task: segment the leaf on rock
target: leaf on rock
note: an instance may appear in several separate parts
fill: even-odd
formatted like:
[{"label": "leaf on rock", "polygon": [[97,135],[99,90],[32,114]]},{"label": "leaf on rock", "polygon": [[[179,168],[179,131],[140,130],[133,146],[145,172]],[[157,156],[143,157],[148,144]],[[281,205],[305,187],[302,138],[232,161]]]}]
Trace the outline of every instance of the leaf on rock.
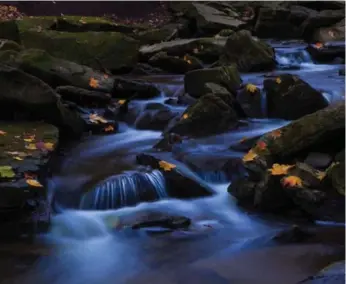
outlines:
[{"label": "leaf on rock", "polygon": [[246,86],[246,90],[251,93],[255,93],[257,91],[257,87],[253,84],[247,84]]},{"label": "leaf on rock", "polygon": [[293,167],[295,166],[293,165],[288,165],[280,164],[274,163],[276,164],[273,164],[272,168],[268,170],[271,174],[272,175],[283,175],[287,174],[288,170]]},{"label": "leaf on rock", "polygon": [[0,135],[6,135],[7,133],[7,132],[0,130]]},{"label": "leaf on rock", "polygon": [[43,186],[40,182],[35,179],[26,179],[26,183],[30,185],[30,186],[37,187],[43,187]]},{"label": "leaf on rock", "polygon": [[321,182],[326,176],[326,172],[322,171],[317,171],[316,176]]},{"label": "leaf on rock", "polygon": [[34,140],[30,138],[24,138],[23,140],[26,142],[33,142]]},{"label": "leaf on rock", "polygon": [[35,174],[28,173],[24,173],[24,178],[27,179],[36,179],[37,177],[37,175]]},{"label": "leaf on rock", "polygon": [[242,162],[246,162],[253,161],[257,156],[258,158],[257,152],[256,154],[252,148],[247,154],[243,156],[242,160],[244,161]]},{"label": "leaf on rock", "polygon": [[0,177],[7,178],[12,178],[16,175],[15,174],[11,166],[0,166]]},{"label": "leaf on rock", "polygon": [[190,59],[187,59],[189,58],[185,55],[183,59],[184,59],[184,62],[185,60],[188,64],[192,64],[192,63]]},{"label": "leaf on rock", "polygon": [[105,133],[106,132],[110,132],[114,131],[114,127],[111,125],[110,125],[104,128]]},{"label": "leaf on rock", "polygon": [[92,77],[91,77],[89,82],[89,86],[93,88],[97,88],[99,86],[98,81],[98,80]]},{"label": "leaf on rock", "polygon": [[189,115],[185,113],[184,115],[183,113],[182,119],[186,119],[190,116]]},{"label": "leaf on rock", "polygon": [[119,99],[118,104],[122,105],[126,103],[126,100],[120,100]]},{"label": "leaf on rock", "polygon": [[168,163],[168,162],[161,160],[163,161],[159,161],[159,167],[163,169],[165,171],[170,171],[175,168],[176,168],[176,165]]},{"label": "leaf on rock", "polygon": [[260,141],[256,143],[256,147],[261,150],[265,150],[267,148],[267,144],[263,141]]},{"label": "leaf on rock", "polygon": [[323,48],[323,43],[319,42],[318,41],[315,45],[316,48],[319,49]]},{"label": "leaf on rock", "polygon": [[13,158],[16,160],[21,161],[24,159],[18,156],[17,156]]},{"label": "leaf on rock", "polygon": [[53,151],[54,149],[54,144],[49,142],[45,142],[47,143],[44,143],[45,149],[49,151]]},{"label": "leaf on rock", "polygon": [[271,132],[270,131],[270,136],[274,139],[278,138],[282,136],[282,131],[280,129],[276,129],[278,130],[275,130]]},{"label": "leaf on rock", "polygon": [[102,123],[108,123],[108,121],[100,116],[96,114],[90,114],[89,117],[89,121],[95,124]]},{"label": "leaf on rock", "polygon": [[29,150],[37,150],[37,148],[35,144],[31,143],[26,145],[25,144],[25,148]]},{"label": "leaf on rock", "polygon": [[277,84],[281,84],[282,81],[280,77],[277,77],[275,81]]},{"label": "leaf on rock", "polygon": [[281,182],[284,187],[302,187],[302,185],[303,183],[301,178],[297,176],[287,176],[289,177],[284,177]]}]

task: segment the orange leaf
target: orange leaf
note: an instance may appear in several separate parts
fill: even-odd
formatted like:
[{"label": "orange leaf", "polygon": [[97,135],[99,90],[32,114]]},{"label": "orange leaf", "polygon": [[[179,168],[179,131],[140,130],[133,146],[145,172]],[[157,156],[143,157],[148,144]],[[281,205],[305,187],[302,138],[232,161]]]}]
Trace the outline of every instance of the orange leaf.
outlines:
[{"label": "orange leaf", "polygon": [[302,187],[303,182],[302,181],[300,177],[294,176],[289,176],[284,178],[283,178],[281,182],[284,187]]},{"label": "orange leaf", "polygon": [[49,151],[53,151],[54,149],[54,144],[49,142],[45,143],[44,142],[45,149]]},{"label": "orange leaf", "polygon": [[126,100],[120,100],[119,99],[118,104],[122,105],[126,103]]},{"label": "orange leaf", "polygon": [[28,179],[27,178],[26,183],[34,187],[43,187],[43,185],[38,181],[34,179]]},{"label": "orange leaf", "polygon": [[25,146],[25,148],[29,150],[37,150],[37,148],[35,144],[31,143]]},{"label": "orange leaf", "polygon": [[24,173],[24,178],[27,179],[36,179],[37,175],[28,173]]},{"label": "orange leaf", "polygon": [[0,130],[0,135],[5,135],[8,134],[4,131]]},{"label": "orange leaf", "polygon": [[267,148],[267,144],[263,141],[259,141],[258,143],[257,141],[256,147],[261,150],[265,150]]},{"label": "orange leaf", "polygon": [[175,168],[176,168],[176,165],[168,163],[169,162],[163,161],[159,161],[159,167],[163,169],[165,171],[170,171]]},{"label": "orange leaf", "polygon": [[283,175],[287,174],[288,170],[294,166],[292,165],[283,165],[275,163],[276,164],[273,164],[272,168],[268,170],[272,175]]},{"label": "orange leaf", "polygon": [[104,128],[105,133],[106,132],[109,132],[114,131],[114,127],[111,125],[110,125]]},{"label": "orange leaf", "polygon": [[318,171],[316,175],[319,180],[323,180],[325,178],[326,174],[326,172],[320,171]]},{"label": "orange leaf", "polygon": [[315,45],[316,48],[319,49],[323,48],[323,43],[317,42]]},{"label": "orange leaf", "polygon": [[252,161],[258,156],[253,150],[252,148],[247,154],[243,156],[243,159],[242,157],[243,162],[247,162]]},{"label": "orange leaf", "polygon": [[89,121],[95,124],[98,124],[99,122],[102,123],[107,123],[108,121],[100,116],[96,114],[90,114],[89,117]]},{"label": "orange leaf", "polygon": [[96,78],[91,77],[89,82],[89,86],[93,88],[97,88],[98,86],[98,80],[94,79]]},{"label": "orange leaf", "polygon": [[190,116],[189,115],[185,113],[184,115],[183,113],[182,119],[186,119]]},{"label": "orange leaf", "polygon": [[281,137],[282,133],[283,132],[279,129],[275,130],[270,133],[270,136],[274,139]]}]

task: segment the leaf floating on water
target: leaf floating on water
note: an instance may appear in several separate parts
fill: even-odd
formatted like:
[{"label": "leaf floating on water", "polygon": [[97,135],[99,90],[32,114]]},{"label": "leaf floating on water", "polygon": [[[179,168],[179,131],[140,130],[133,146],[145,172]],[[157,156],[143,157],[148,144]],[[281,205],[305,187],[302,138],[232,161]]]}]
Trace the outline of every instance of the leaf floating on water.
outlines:
[{"label": "leaf floating on water", "polygon": [[159,161],[159,167],[163,169],[165,171],[170,171],[175,168],[176,168],[176,165],[168,163],[169,162],[163,161]]},{"label": "leaf floating on water", "polygon": [[0,177],[7,178],[12,178],[16,175],[15,174],[11,166],[0,166]]},{"label": "leaf floating on water", "polygon": [[7,132],[0,130],[0,135],[6,135],[7,133]]},{"label": "leaf floating on water", "polygon": [[43,186],[40,182],[35,179],[26,179],[26,183],[30,185],[30,186],[37,187],[43,187]]},{"label": "leaf floating on water", "polygon": [[252,161],[257,157],[259,156],[253,151],[255,150],[251,149],[247,154],[243,156],[242,160],[244,161],[242,162],[248,162]]},{"label": "leaf floating on water", "polygon": [[93,88],[97,88],[99,86],[98,81],[98,80],[92,77],[91,77],[89,82],[89,86]]},{"label": "leaf floating on water", "polygon": [[257,87],[253,84],[247,84],[246,86],[246,90],[251,93],[255,93],[257,91]]},{"label": "leaf floating on water", "polygon": [[118,104],[122,105],[126,103],[126,100],[120,100],[119,99]]},{"label": "leaf floating on water", "polygon": [[288,165],[280,164],[274,163],[276,164],[273,164],[272,168],[268,170],[272,175],[283,175],[287,174],[288,170],[293,167],[295,166],[293,165]]},{"label": "leaf floating on water", "polygon": [[297,176],[289,176],[282,179],[282,185],[285,187],[302,187],[302,185],[303,183],[301,178]]},{"label": "leaf floating on water", "polygon": [[277,77],[275,81],[277,84],[281,84],[282,81],[280,77]]},{"label": "leaf floating on water", "polygon": [[25,148],[29,150],[37,150],[37,148],[35,144],[31,143],[26,145],[25,144]]},{"label": "leaf floating on water", "polygon": [[105,133],[106,132],[110,132],[114,131],[114,127],[111,125],[110,125],[104,128]]}]

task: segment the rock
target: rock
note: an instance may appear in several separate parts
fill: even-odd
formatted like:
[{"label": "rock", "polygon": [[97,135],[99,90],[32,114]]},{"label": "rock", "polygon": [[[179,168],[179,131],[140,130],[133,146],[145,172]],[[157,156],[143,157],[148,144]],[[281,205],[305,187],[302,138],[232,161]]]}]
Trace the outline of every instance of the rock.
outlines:
[{"label": "rock", "polygon": [[[89,31],[81,32],[77,31],[73,32],[52,30],[52,25],[55,25],[55,17],[35,17],[33,18],[26,18],[16,22],[18,34],[11,34],[7,31],[2,32],[6,35],[0,37],[7,39],[13,40],[20,39],[17,41],[27,48],[40,49],[47,51],[52,56],[68,60],[97,69],[117,70],[123,67],[131,67],[137,62],[138,50],[140,43],[136,40],[118,32],[101,32]],[[5,28],[12,29],[12,27],[7,25]],[[0,23],[1,30],[4,24]]]},{"label": "rock", "polygon": [[43,119],[61,129],[62,133],[76,136],[80,136],[84,129],[84,124],[78,115],[64,106],[61,102],[59,97],[49,86],[40,80],[15,68],[4,66],[0,66],[0,119],[11,119],[21,117],[27,119]]},{"label": "rock", "polygon": [[72,86],[61,86],[55,89],[55,91],[65,100],[71,101],[76,103],[82,106],[96,107],[101,106],[105,106],[111,102],[111,95],[103,92],[96,91],[92,91]]},{"label": "rock", "polygon": [[339,72],[340,77],[341,76],[345,76],[345,69],[340,69]]},{"label": "rock", "polygon": [[114,79],[103,73],[95,71],[87,66],[80,65],[76,63],[62,59],[53,57],[43,50],[33,49],[29,49],[21,52],[12,60],[11,65],[16,66],[26,72],[39,78],[54,88],[60,86],[69,85],[80,88],[100,91],[109,93],[112,89]]},{"label": "rock", "polygon": [[326,171],[327,173],[327,178],[332,186],[339,194],[344,195],[345,195],[345,161],[339,161],[341,162],[336,162],[331,165]]},{"label": "rock", "polygon": [[274,79],[266,79],[264,82],[264,89],[266,93],[268,118],[280,118],[290,120],[297,119],[305,115],[315,112],[328,106],[328,102],[320,92],[314,89],[307,83],[295,75],[287,74],[282,74]]},{"label": "rock", "polygon": [[345,261],[344,260],[340,261],[334,262],[325,267],[321,270],[315,275],[301,281],[301,283],[312,284],[320,284],[325,283],[336,284],[343,283],[345,279]]},{"label": "rock", "polygon": [[138,129],[162,130],[165,128],[170,120],[178,114],[172,112],[168,107],[164,109],[153,110],[147,109],[142,112],[135,122],[135,127]]},{"label": "rock", "polygon": [[153,56],[149,59],[148,63],[153,66],[161,69],[170,73],[184,74],[185,73],[192,70],[199,69],[203,69],[203,66],[201,62],[196,58],[192,56],[188,55],[186,55],[182,58],[167,55],[167,53],[165,52],[159,52]]},{"label": "rock", "polygon": [[188,229],[191,224],[191,220],[189,218],[180,216],[156,216],[156,218],[149,217],[146,218],[150,220],[148,221],[143,220],[142,222],[137,222],[136,224],[132,225],[132,229],[136,230],[139,229],[148,229],[152,228],[157,227],[171,231],[175,230],[184,229]]},{"label": "rock", "polygon": [[159,52],[166,52],[170,56],[174,56],[183,57],[187,54],[194,55],[205,63],[212,63],[217,60],[222,53],[225,43],[225,39],[205,38],[194,38],[192,39],[179,39],[160,43],[152,45],[148,45],[142,46],[139,50],[140,55],[143,60],[147,60],[155,54]]},{"label": "rock", "polygon": [[226,38],[233,34],[234,32],[233,30],[229,29],[224,29],[220,31],[215,37],[226,37]]},{"label": "rock", "polygon": [[141,42],[141,44],[153,44],[172,40],[173,39],[178,35],[178,30],[179,28],[177,24],[173,24],[171,23],[166,25],[165,25],[158,28],[155,28],[147,30],[143,30],[138,32],[133,35],[133,37]]},{"label": "rock", "polygon": [[197,70],[191,71],[185,74],[184,81],[185,92],[186,92],[193,97],[198,98],[206,93],[205,87],[205,83],[216,83],[228,89],[226,90],[233,92],[237,90],[240,86],[242,81],[237,69],[233,64],[229,66],[203,69],[204,70]]},{"label": "rock", "polygon": [[247,152],[253,147],[254,147],[257,141],[260,137],[261,136],[254,136],[254,137],[247,138],[249,137],[244,137],[238,141],[237,140],[234,144],[230,145],[229,149],[231,150],[243,152]]},{"label": "rock", "polygon": [[227,94],[207,94],[198,99],[196,103],[188,107],[182,116],[177,121],[173,121],[166,131],[170,133],[175,133],[184,136],[194,137],[205,136],[216,134],[235,128],[239,125],[236,102],[233,96],[229,93]]},{"label": "rock", "polygon": [[247,84],[246,86],[239,91],[236,97],[237,100],[244,112],[246,116],[246,117],[253,118],[263,118],[265,114],[264,111],[264,99],[260,89],[256,86],[252,84]]},{"label": "rock", "polygon": [[313,59],[315,61],[319,63],[333,63],[336,59],[341,58],[344,63],[345,57],[345,43],[344,41],[340,41],[338,42],[330,42],[323,44],[319,43],[307,45],[309,46],[306,49],[309,53]]},{"label": "rock", "polygon": [[132,69],[131,74],[134,75],[152,75],[161,74],[165,72],[159,68],[155,68],[148,64],[144,63],[137,63],[135,67]]},{"label": "rock", "polygon": [[324,28],[320,28],[315,31],[312,37],[312,41],[315,42],[320,42],[325,43],[323,42],[338,41],[344,41],[345,39],[345,19],[344,19],[339,22],[329,27]]},{"label": "rock", "polygon": [[0,39],[0,52],[10,50],[14,51],[18,51],[18,52],[22,50],[22,48],[19,44],[14,41],[4,39]]},{"label": "rock", "polygon": [[170,152],[176,143],[177,144],[181,144],[183,140],[182,139],[179,135],[172,133],[164,134],[164,138],[152,147],[160,151],[165,151]]},{"label": "rock", "polygon": [[284,244],[295,243],[300,243],[305,241],[309,239],[313,236],[313,233],[303,229],[296,225],[293,225],[292,227],[286,230],[282,231],[273,238],[273,240],[281,244],[284,243]]},{"label": "rock", "polygon": [[273,48],[264,42],[258,39],[252,37],[250,31],[243,30],[232,34],[227,39],[225,47],[224,55],[220,58],[220,62],[222,65],[231,64],[236,64],[240,72],[255,72],[260,71],[271,70],[275,68],[276,64],[275,57],[275,53]]},{"label": "rock", "polygon": [[152,84],[149,83],[142,80],[133,80],[118,77],[114,79],[114,83],[112,92],[112,96],[116,98],[128,99],[132,98],[141,99],[146,99],[155,97],[160,95],[160,90]]},{"label": "rock", "polygon": [[180,171],[178,167],[165,161],[160,160],[152,156],[145,154],[141,154],[137,156],[137,163],[141,165],[149,166],[154,169],[157,169],[161,171],[165,179],[167,188],[168,195],[171,197],[180,198],[193,198],[205,196],[210,196],[212,193],[211,189],[210,189],[205,186],[186,176]]},{"label": "rock", "polygon": [[219,32],[223,29],[227,29],[238,30],[245,26],[245,22],[241,21],[236,17],[231,16],[221,11],[207,5],[200,3],[191,3],[191,9],[187,13],[187,17],[192,18],[196,21],[196,23],[199,34],[206,35],[213,35]]},{"label": "rock", "polygon": [[332,162],[332,158],[331,155],[324,153],[320,153],[313,152],[309,153],[304,162],[309,165],[315,168],[320,169],[324,169],[328,167],[331,163]]},{"label": "rock", "polygon": [[[0,135],[0,166],[3,170],[0,170],[0,217],[3,228],[9,227],[10,232],[1,231],[0,235],[9,234],[17,237],[23,234],[35,234],[39,232],[47,231],[50,220],[50,207],[47,197],[48,191],[46,179],[48,174],[47,164],[51,157],[52,150],[56,148],[58,144],[59,133],[57,128],[51,125],[40,122],[0,122],[0,129],[4,134]],[[10,175],[2,176],[4,167],[9,167],[9,171]]]}]

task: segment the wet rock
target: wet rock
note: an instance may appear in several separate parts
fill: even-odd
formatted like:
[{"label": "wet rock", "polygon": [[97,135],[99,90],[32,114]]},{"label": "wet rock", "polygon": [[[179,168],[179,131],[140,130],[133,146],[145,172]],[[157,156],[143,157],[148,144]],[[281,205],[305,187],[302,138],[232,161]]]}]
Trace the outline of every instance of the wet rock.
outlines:
[{"label": "wet rock", "polygon": [[46,84],[37,78],[27,74],[15,68],[4,66],[0,66],[0,118],[5,119],[23,118],[24,119],[42,119],[55,125],[59,128],[66,134],[77,136],[81,135],[84,129],[84,123],[76,113],[66,108],[62,103],[58,95]]},{"label": "wet rock", "polygon": [[196,58],[192,56],[186,55],[182,58],[167,55],[167,53],[165,52],[159,52],[153,56],[149,59],[148,63],[153,66],[161,69],[170,73],[184,74],[185,73],[192,70],[199,69],[203,69],[203,66],[201,62]]},{"label": "wet rock", "polygon": [[161,151],[165,151],[170,152],[175,144],[181,144],[183,140],[178,134],[172,133],[168,133],[170,134],[164,134],[164,137],[158,143],[153,146],[153,148],[158,150]]},{"label": "wet rock", "polygon": [[230,145],[229,149],[232,150],[238,151],[245,152],[249,151],[252,147],[254,147],[257,141],[260,137],[261,136],[256,136],[254,137],[249,137],[251,138],[245,137],[244,137],[238,141],[235,142],[231,145]]},{"label": "wet rock", "polygon": [[194,38],[192,39],[179,39],[160,43],[152,45],[146,45],[141,47],[139,51],[140,55],[143,60],[147,60],[155,54],[159,52],[166,52],[170,56],[177,56],[183,58],[187,54],[194,55],[205,63],[212,63],[217,60],[222,53],[225,43],[225,39],[205,38]]},{"label": "wet rock", "polygon": [[321,28],[315,31],[312,37],[312,41],[315,42],[320,42],[325,43],[323,42],[338,41],[344,41],[345,39],[345,19],[344,19],[334,25],[325,28]]},{"label": "wet rock", "polygon": [[135,123],[135,127],[138,129],[162,130],[165,128],[170,120],[177,115],[177,114],[173,112],[167,107],[166,109],[152,110],[148,109],[141,113],[141,114],[137,119]]},{"label": "wet rock", "polygon": [[17,43],[14,41],[4,39],[0,39],[0,52],[9,50],[16,51],[21,51],[22,47]]},{"label": "wet rock", "polygon": [[246,115],[246,117],[253,118],[263,118],[265,114],[264,113],[264,106],[263,108],[264,101],[262,96],[261,91],[259,88],[252,84],[248,84],[238,92],[236,98],[241,107]]},{"label": "wet rock", "polygon": [[131,74],[136,75],[150,75],[161,74],[165,72],[159,68],[152,67],[151,65],[144,63],[137,63],[136,65],[131,72]]},{"label": "wet rock", "polygon": [[127,99],[135,98],[138,99],[146,99],[155,97],[160,95],[160,90],[152,84],[142,80],[136,80],[126,79],[118,77],[114,79],[114,83],[112,92],[112,96],[116,98]]},{"label": "wet rock", "polygon": [[219,32],[220,30],[225,29],[239,30],[241,28],[245,26],[245,23],[238,18],[225,13],[219,10],[209,6],[203,3],[191,3],[191,7],[187,13],[187,17],[192,18],[196,21],[196,23],[199,34],[208,35],[213,35]]},{"label": "wet rock", "polygon": [[256,38],[252,37],[250,31],[243,30],[235,33],[229,36],[226,43],[225,48],[224,55],[220,58],[220,62],[222,65],[231,64],[235,64],[240,72],[252,72],[268,70],[272,70],[276,66],[275,55],[274,49],[270,46],[264,42]]},{"label": "wet rock", "polygon": [[182,229],[188,229],[191,224],[191,220],[190,219],[186,217],[176,216],[156,216],[156,218],[151,218],[153,217],[149,216],[148,221],[143,221],[136,224],[132,225],[132,229],[136,230],[139,229],[148,229],[152,228],[157,227],[170,231]]},{"label": "wet rock", "polygon": [[340,77],[341,76],[345,76],[345,69],[340,69],[339,72]]},{"label": "wet rock", "polygon": [[[46,180],[48,173],[47,165],[51,157],[52,151],[57,147],[59,135],[58,129],[51,125],[40,122],[0,122],[0,128],[1,132],[0,139],[0,213],[3,228],[11,224],[18,224],[12,228],[10,234],[18,236],[24,233],[30,233],[26,230],[35,227],[37,230],[46,228],[50,220],[50,207],[47,198],[47,187]],[[0,235],[7,234],[10,232],[2,231]],[[10,169],[5,172],[3,167],[7,167]],[[49,205],[44,208],[44,204]]]},{"label": "wet rock", "polygon": [[65,100],[71,101],[76,103],[82,106],[96,107],[101,106],[105,106],[110,103],[111,99],[111,95],[103,92],[96,91],[92,91],[72,86],[61,86],[57,88],[56,87],[56,92]]},{"label": "wet rock", "polygon": [[313,234],[303,229],[296,225],[293,225],[292,227],[288,229],[281,232],[274,237],[273,240],[279,243],[283,243],[287,244],[292,243],[298,243],[303,242],[307,240],[313,236]]},{"label": "wet rock", "polygon": [[310,44],[306,49],[314,60],[315,61],[321,63],[331,63],[335,62],[336,59],[341,58],[343,62],[345,58],[345,45],[344,41],[339,41],[337,42],[330,42],[323,44],[322,43]]},{"label": "wet rock", "polygon": [[215,37],[226,37],[226,38],[233,34],[234,32],[233,30],[229,29],[224,29],[220,31]]},{"label": "wet rock", "polygon": [[153,44],[172,40],[178,35],[179,25],[170,23],[168,24],[160,27],[147,30],[143,30],[135,33],[133,37],[141,42],[141,44]]},{"label": "wet rock", "polygon": [[235,128],[239,125],[236,101],[232,94],[228,93],[229,94],[207,94],[198,99],[196,103],[188,107],[181,117],[174,122],[173,125],[168,127],[167,132],[172,133],[176,133],[183,136],[196,137],[212,135],[226,131],[230,129]]},{"label": "wet rock", "polygon": [[[46,50],[52,56],[68,60],[97,69],[117,70],[123,67],[130,67],[136,64],[140,42],[119,32],[102,32],[88,31],[82,32],[78,31],[70,32],[63,32],[50,29],[55,23],[55,17],[26,17],[21,20],[15,22],[17,29],[17,34],[11,34],[5,31],[3,38],[13,40],[18,39],[21,44],[27,48]],[[5,27],[11,29],[10,25]],[[0,26],[3,26],[1,22]]]},{"label": "wet rock", "polygon": [[209,196],[213,193],[209,188],[184,175],[179,168],[179,167],[146,154],[141,154],[137,156],[137,162],[141,165],[149,166],[153,168],[161,171],[165,179],[167,188],[168,195],[171,197],[182,198],[193,198],[205,196]]},{"label": "wet rock", "polygon": [[216,83],[228,89],[226,90],[233,92],[239,88],[242,81],[237,69],[233,64],[229,66],[210,68],[201,70],[197,70],[191,71],[185,74],[184,81],[185,92],[186,92],[193,97],[198,98],[204,95],[208,91],[204,88],[206,83]]},{"label": "wet rock", "polygon": [[331,185],[339,194],[344,195],[345,195],[345,162],[344,160],[342,161],[338,161],[334,163],[326,170],[327,174],[327,179]]},{"label": "wet rock", "polygon": [[321,270],[315,275],[301,281],[301,283],[312,284],[321,284],[325,283],[336,284],[343,283],[345,280],[345,261],[344,260],[340,261],[334,262],[325,267]]},{"label": "wet rock", "polygon": [[320,169],[324,169],[328,167],[331,164],[332,160],[332,156],[326,153],[320,153],[312,152],[310,153],[309,153],[304,162],[309,165],[315,168]]},{"label": "wet rock", "polygon": [[276,78],[270,79],[266,79],[264,82],[264,89],[267,95],[267,107],[268,117],[273,118],[280,118],[290,120],[297,119],[305,115],[315,112],[328,106],[328,102],[320,92],[314,89],[307,83],[295,75],[287,74],[282,74]]}]

